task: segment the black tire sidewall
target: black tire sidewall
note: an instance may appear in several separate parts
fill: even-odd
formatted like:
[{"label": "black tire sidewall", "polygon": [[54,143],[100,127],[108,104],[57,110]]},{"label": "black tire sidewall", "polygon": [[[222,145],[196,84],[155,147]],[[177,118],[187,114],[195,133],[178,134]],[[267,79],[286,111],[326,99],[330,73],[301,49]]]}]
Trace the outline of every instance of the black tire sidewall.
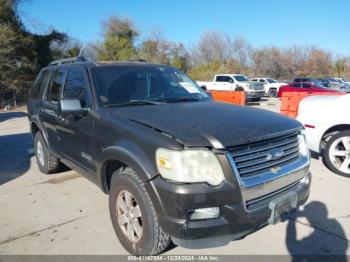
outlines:
[{"label": "black tire sidewall", "polygon": [[[147,193],[135,179],[129,175],[125,174],[121,173],[117,174],[113,174],[111,185],[111,189],[109,197],[109,204],[110,214],[113,226],[116,234],[119,240],[122,245],[130,254],[137,255],[148,255],[152,252],[153,248],[153,244],[155,240],[156,236],[156,229],[153,221],[154,217],[154,209],[153,204],[149,201],[149,197]],[[142,226],[143,230],[141,239],[137,243],[133,243],[129,241],[119,226],[117,219],[116,210],[116,201],[119,194],[122,190],[126,190],[130,192],[135,198],[140,208],[142,216]]]},{"label": "black tire sidewall", "polygon": [[[35,136],[35,141],[34,145],[35,153],[37,164],[39,168],[39,170],[43,173],[47,174],[48,172],[48,150],[43,138],[40,132],[37,132]],[[41,164],[38,157],[37,149],[37,145],[40,140],[42,146],[44,158],[44,165],[41,165]]]},{"label": "black tire sidewall", "polygon": [[330,149],[330,148],[334,142],[336,140],[341,137],[348,136],[350,137],[350,130],[345,130],[347,131],[342,131],[334,135],[327,141],[326,146],[323,153],[323,160],[326,166],[333,172],[339,175],[346,177],[350,177],[350,174],[345,173],[337,169],[333,164],[330,158],[330,153],[329,155]]}]

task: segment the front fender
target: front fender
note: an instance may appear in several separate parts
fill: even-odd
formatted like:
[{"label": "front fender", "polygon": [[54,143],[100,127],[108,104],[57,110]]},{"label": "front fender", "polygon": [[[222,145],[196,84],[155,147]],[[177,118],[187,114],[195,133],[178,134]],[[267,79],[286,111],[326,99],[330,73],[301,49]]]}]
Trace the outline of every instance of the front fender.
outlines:
[{"label": "front fender", "polygon": [[102,190],[106,193],[109,191],[107,183],[106,174],[106,163],[110,160],[115,160],[121,162],[134,170],[145,184],[145,188],[149,194],[158,214],[162,214],[164,211],[164,207],[162,206],[162,202],[156,189],[149,181],[158,175],[156,168],[152,163],[150,159],[150,155],[136,145],[130,142],[126,141],[122,141],[122,142],[106,148],[101,155],[100,161],[99,162],[97,176],[98,182]]},{"label": "front fender", "polygon": [[121,162],[134,170],[140,177],[143,182],[146,182],[156,176],[157,172],[150,160],[149,155],[144,152],[140,147],[130,142],[126,141],[123,141],[119,143],[108,147],[104,149],[98,162],[98,178],[103,188],[107,185],[106,182],[106,168],[105,164],[110,160],[116,160]]},{"label": "front fender", "polygon": [[29,124],[30,132],[33,138],[34,139],[35,139],[35,135],[32,129],[34,123],[38,128],[39,132],[41,133],[44,140],[44,141],[50,150],[52,151],[51,147],[49,143],[47,134],[45,129],[41,123],[37,118],[31,118],[33,119],[29,119]]}]

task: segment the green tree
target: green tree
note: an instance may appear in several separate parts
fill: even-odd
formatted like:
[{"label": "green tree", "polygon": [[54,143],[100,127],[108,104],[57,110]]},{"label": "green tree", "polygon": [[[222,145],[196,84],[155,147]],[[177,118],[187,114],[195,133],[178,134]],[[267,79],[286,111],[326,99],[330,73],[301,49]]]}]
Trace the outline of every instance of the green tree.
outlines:
[{"label": "green tree", "polygon": [[131,20],[127,18],[123,18],[116,16],[112,16],[102,23],[103,36],[104,38],[100,55],[100,60],[127,60],[132,59],[136,55],[135,40],[139,34]]},{"label": "green tree", "polygon": [[0,80],[2,89],[5,89],[9,87],[15,89],[21,89],[23,86],[23,82],[31,81],[32,80],[37,68],[36,62],[30,59],[35,56],[35,52],[32,48],[33,43],[33,39],[29,37],[22,34],[19,34],[15,31],[7,24],[0,24]]},{"label": "green tree", "polygon": [[52,42],[56,41],[60,42],[65,41],[66,35],[53,30],[48,35],[40,35],[34,34],[26,30],[18,14],[18,8],[19,0],[0,0],[0,59],[1,63],[0,70],[0,78],[2,89],[11,88],[26,92],[24,89],[30,87],[30,82],[34,79],[37,72],[40,68],[45,66],[53,60],[53,55],[50,47]]},{"label": "green tree", "polygon": [[189,69],[189,54],[186,49],[184,45],[181,43],[180,43],[173,45],[173,47],[171,49],[171,55],[170,64],[175,67],[185,72],[187,72]]}]

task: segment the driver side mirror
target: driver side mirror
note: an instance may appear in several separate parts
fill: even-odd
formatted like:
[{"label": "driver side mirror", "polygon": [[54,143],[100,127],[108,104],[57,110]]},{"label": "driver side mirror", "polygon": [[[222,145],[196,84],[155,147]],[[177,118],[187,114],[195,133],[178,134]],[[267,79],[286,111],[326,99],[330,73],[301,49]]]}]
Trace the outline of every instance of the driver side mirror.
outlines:
[{"label": "driver side mirror", "polygon": [[79,99],[61,99],[63,100],[59,100],[58,111],[60,114],[65,115],[85,115],[88,111],[88,109],[82,108],[81,103]]}]

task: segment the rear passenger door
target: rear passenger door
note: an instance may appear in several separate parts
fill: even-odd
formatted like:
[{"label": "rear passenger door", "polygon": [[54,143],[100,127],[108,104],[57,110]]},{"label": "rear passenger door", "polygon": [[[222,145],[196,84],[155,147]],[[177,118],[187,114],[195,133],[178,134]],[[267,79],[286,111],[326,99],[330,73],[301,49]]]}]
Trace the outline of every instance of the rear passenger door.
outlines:
[{"label": "rear passenger door", "polygon": [[48,87],[44,96],[43,103],[40,110],[39,115],[39,120],[43,126],[44,130],[48,143],[49,148],[56,154],[59,155],[60,150],[60,146],[59,139],[57,132],[58,116],[58,103],[61,96],[62,88],[65,82],[66,76],[66,69],[58,69],[52,74],[50,82]]},{"label": "rear passenger door", "polygon": [[94,121],[92,113],[93,102],[92,101],[92,96],[86,71],[84,67],[76,65],[70,68],[63,90],[62,99],[79,99],[83,108],[88,109],[86,114],[82,115],[75,115],[61,116],[61,120],[58,127],[60,140],[64,157],[78,165],[82,168],[87,169],[94,172],[96,170],[95,161],[93,158],[93,151],[96,141],[94,141],[93,130],[93,123]]}]

